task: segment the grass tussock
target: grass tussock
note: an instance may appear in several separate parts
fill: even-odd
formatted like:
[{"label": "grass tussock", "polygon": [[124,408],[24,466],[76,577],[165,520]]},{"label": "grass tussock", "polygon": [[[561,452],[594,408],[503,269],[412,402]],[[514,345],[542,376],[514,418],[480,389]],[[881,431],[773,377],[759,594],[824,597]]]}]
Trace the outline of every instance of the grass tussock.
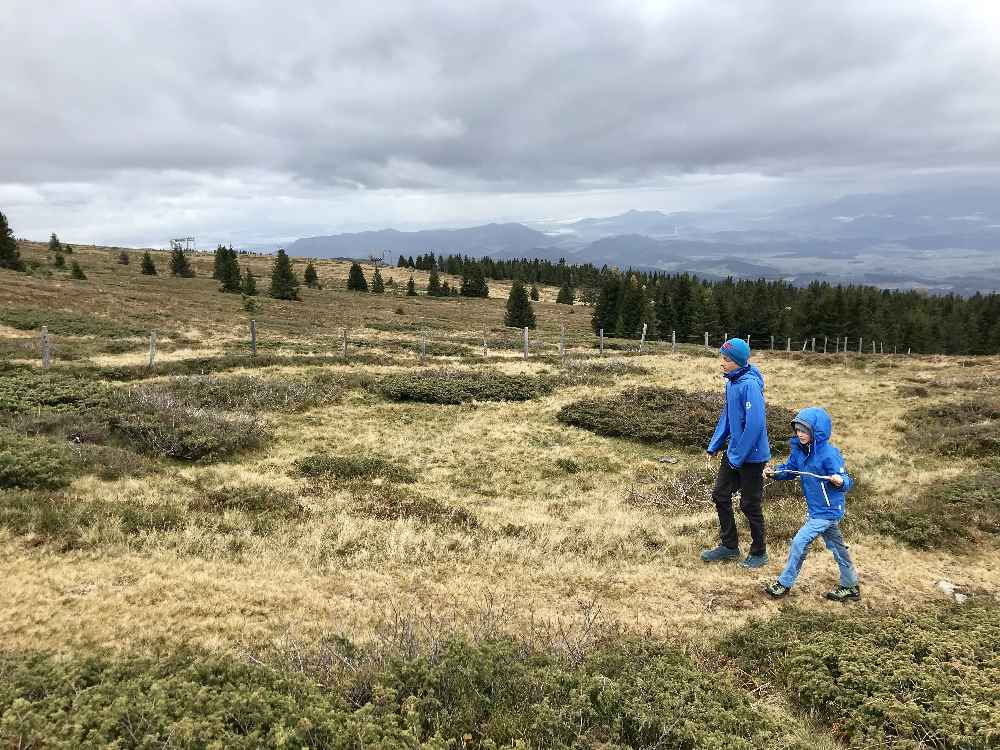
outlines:
[{"label": "grass tussock", "polygon": [[[608,397],[582,400],[569,404],[561,409],[557,418],[565,424],[583,428],[605,436],[627,438],[649,443],[665,443],[679,447],[704,448],[716,425],[723,403],[723,397],[720,393],[690,392],[674,388],[639,387]],[[779,405],[769,404],[767,409],[769,434],[773,451],[777,452],[786,449],[784,438],[795,412]]]},{"label": "grass tussock", "polygon": [[968,457],[986,457],[1000,455],[1000,402],[992,397],[971,400],[928,405],[911,410],[907,415],[904,438],[909,448],[937,455]]},{"label": "grass tussock", "polygon": [[456,527],[472,530],[480,528],[480,522],[472,512],[464,508],[450,505],[432,497],[426,497],[396,486],[376,485],[355,488],[352,494],[352,512],[364,517],[385,521],[411,519],[423,524]]},{"label": "grass tussock", "polygon": [[1000,694],[995,687],[1000,680],[1000,612],[991,604],[901,615],[862,613],[837,617],[785,609],[781,617],[741,627],[723,642],[723,651],[751,675],[777,683],[800,709],[822,721],[835,737],[851,748],[890,747],[986,750],[1000,744]]},{"label": "grass tussock", "polygon": [[368,480],[382,479],[398,483],[412,483],[416,481],[416,476],[410,468],[394,460],[374,455],[362,456],[344,456],[322,453],[304,457],[296,461],[293,472],[298,476],[313,479]]},{"label": "grass tussock", "polygon": [[528,375],[509,375],[493,372],[440,371],[407,373],[385,376],[375,386],[382,395],[392,401],[412,401],[439,404],[459,404],[474,401],[524,401],[537,398],[552,392],[554,386],[544,378]]},{"label": "grass tussock", "polygon": [[335,402],[344,394],[343,384],[336,375],[322,374],[312,377],[303,378],[289,377],[262,377],[247,375],[220,377],[213,375],[186,376],[170,380],[166,384],[148,387],[146,392],[165,391],[177,400],[193,407],[245,412],[268,411],[298,411]]},{"label": "grass tussock", "polygon": [[39,330],[45,325],[50,335],[71,336],[90,336],[115,339],[144,336],[149,332],[137,327],[124,325],[92,315],[30,308],[0,308],[0,323],[19,330]]}]

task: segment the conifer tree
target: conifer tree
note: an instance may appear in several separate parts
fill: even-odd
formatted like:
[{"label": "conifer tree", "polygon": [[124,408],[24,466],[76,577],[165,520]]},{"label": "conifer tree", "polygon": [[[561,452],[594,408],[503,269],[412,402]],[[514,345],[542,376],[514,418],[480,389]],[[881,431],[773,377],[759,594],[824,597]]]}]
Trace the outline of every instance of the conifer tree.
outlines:
[{"label": "conifer tree", "polygon": [[409,256],[407,260],[407,267],[411,269],[415,269],[415,264],[413,258],[413,256]]},{"label": "conifer tree", "polygon": [[122,250],[119,254],[118,263],[122,265],[130,265],[130,255],[126,250]]},{"label": "conifer tree", "polygon": [[527,290],[521,280],[516,279],[513,283],[507,300],[504,325],[510,327],[522,328],[527,327],[532,329],[536,327],[536,319],[529,298]]},{"label": "conifer tree", "polygon": [[370,292],[376,294],[383,294],[385,290],[384,282],[378,267],[376,267],[373,274],[373,277]]},{"label": "conifer tree", "polygon": [[489,296],[489,289],[481,265],[475,264],[468,264],[463,274],[460,292],[462,296],[471,297],[482,297],[484,298]]},{"label": "conifer tree", "polygon": [[54,267],[58,269],[65,269],[65,259],[62,253],[57,250],[54,257]]},{"label": "conifer tree", "polygon": [[304,271],[303,279],[307,286],[311,288],[319,288],[319,278],[313,262],[309,261]]},{"label": "conifer tree", "polygon": [[172,250],[170,264],[170,269],[173,276],[185,278],[190,278],[195,275],[186,255],[181,247],[176,247]]},{"label": "conifer tree", "polygon": [[221,281],[225,272],[225,268],[228,257],[228,249],[220,243],[215,250],[213,262],[213,272],[212,276],[213,280]]},{"label": "conifer tree", "polygon": [[241,293],[246,296],[257,296],[257,289],[256,280],[249,266],[245,270],[241,283],[240,288]]},{"label": "conifer tree", "polygon": [[556,301],[557,304],[562,304],[573,305],[575,301],[575,293],[572,287],[567,282],[562,285],[557,296]]},{"label": "conifer tree", "polygon": [[157,275],[157,270],[154,261],[149,251],[145,251],[141,264],[141,273],[145,275]]},{"label": "conifer tree", "polygon": [[83,270],[79,264],[75,259],[71,266],[71,278],[79,280],[84,280],[87,278]]},{"label": "conifer tree", "polygon": [[292,268],[290,259],[283,249],[279,249],[275,258],[272,270],[271,284],[269,295],[273,298],[287,300],[298,300],[299,280]]},{"label": "conifer tree", "polygon": [[20,257],[18,247],[12,231],[4,214],[0,211],[0,267],[11,270],[20,271],[24,269],[23,263]]},{"label": "conifer tree", "polygon": [[447,280],[444,280],[441,285],[441,297],[448,297],[452,296],[453,289],[449,284]]},{"label": "conifer tree", "polygon": [[406,296],[417,296],[417,294],[413,276],[411,275],[407,283],[407,287]]},{"label": "conifer tree", "polygon": [[427,295],[429,296],[438,297],[443,296],[440,276],[436,267],[431,267],[427,289]]},{"label": "conifer tree", "polygon": [[54,254],[61,254],[63,250],[62,246],[55,232],[53,232],[50,237],[48,245],[48,251]]},{"label": "conifer tree", "polygon": [[400,268],[406,268],[407,266],[406,260],[404,256],[400,255],[398,260],[397,267]]},{"label": "conifer tree", "polygon": [[240,268],[236,253],[230,248],[225,251],[222,262],[221,273],[219,280],[221,283],[220,290],[227,293],[237,293],[241,291],[242,281]]},{"label": "conifer tree", "polygon": [[533,301],[539,301],[540,297],[540,293],[536,285],[532,284],[530,292],[530,299]]},{"label": "conifer tree", "polygon": [[347,290],[364,292],[368,292],[368,285],[360,265],[355,261],[350,268],[347,283]]}]

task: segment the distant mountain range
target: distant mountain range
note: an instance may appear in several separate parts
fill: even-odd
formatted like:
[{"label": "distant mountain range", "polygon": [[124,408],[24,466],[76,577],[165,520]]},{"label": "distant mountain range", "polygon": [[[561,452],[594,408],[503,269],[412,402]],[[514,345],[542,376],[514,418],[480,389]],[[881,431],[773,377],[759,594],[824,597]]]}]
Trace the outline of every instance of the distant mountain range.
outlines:
[{"label": "distant mountain range", "polygon": [[725,276],[783,278],[802,284],[814,279],[964,293],[1000,290],[1000,189],[983,187],[943,191],[914,191],[905,193],[849,195],[835,201],[767,213],[728,211],[687,212],[633,211],[605,218],[585,218],[569,222],[492,224],[460,229],[440,229],[406,232],[392,229],[297,239],[288,249],[293,256],[360,258],[385,253],[386,260],[429,252],[500,258],[534,257],[571,262],[692,273],[712,278]]}]

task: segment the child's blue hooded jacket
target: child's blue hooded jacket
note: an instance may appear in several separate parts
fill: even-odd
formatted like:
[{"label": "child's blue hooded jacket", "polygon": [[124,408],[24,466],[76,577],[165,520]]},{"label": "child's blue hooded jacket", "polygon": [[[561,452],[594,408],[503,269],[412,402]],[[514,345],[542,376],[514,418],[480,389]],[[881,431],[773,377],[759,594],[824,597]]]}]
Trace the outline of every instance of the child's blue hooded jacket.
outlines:
[{"label": "child's blue hooded jacket", "polygon": [[[791,454],[789,460],[775,468],[774,478],[780,480],[799,479],[806,499],[810,518],[841,520],[845,511],[845,495],[853,485],[853,481],[846,471],[844,461],[839,450],[829,442],[832,430],[832,420],[824,409],[817,407],[802,409],[796,416],[795,421],[803,422],[811,428],[813,439],[808,445],[803,446],[796,436],[791,439]],[[838,489],[830,481],[789,473],[792,471],[807,472],[823,476],[839,475],[845,483]]]},{"label": "child's blue hooded jacket", "polygon": [[767,462],[771,457],[766,426],[765,404],[763,395],[764,381],[762,374],[756,366],[750,364],[726,374],[726,400],[716,428],[706,452],[714,454],[719,450],[728,436],[729,440],[726,455],[731,466],[738,469],[744,462],[757,463]]}]

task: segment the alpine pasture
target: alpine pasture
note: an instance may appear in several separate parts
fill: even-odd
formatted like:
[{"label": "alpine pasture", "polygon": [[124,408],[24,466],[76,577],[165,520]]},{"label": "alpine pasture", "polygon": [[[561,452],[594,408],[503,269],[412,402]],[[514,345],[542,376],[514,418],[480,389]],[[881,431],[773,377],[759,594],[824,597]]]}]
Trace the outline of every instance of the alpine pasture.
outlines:
[{"label": "alpine pasture", "polygon": [[[412,272],[419,295],[406,296],[409,270],[383,266],[384,295],[347,291],[348,262],[315,261],[321,288],[300,287],[300,302],[268,298],[272,257],[240,256],[259,282],[256,303],[219,291],[209,254],[191,254],[194,278],[171,277],[166,252],[152,252],[158,275],[142,274],[141,251],[76,246],[72,254],[86,279],[52,268],[44,244],[19,243],[31,273],[0,272],[0,543],[3,577],[0,617],[0,740],[9,747],[207,747],[803,747],[985,748],[1000,745],[1000,567],[999,358],[754,352],[774,413],[822,404],[833,416],[833,436],[859,486],[848,497],[844,530],[861,577],[862,601],[838,606],[821,596],[836,582],[836,566],[816,543],[789,598],[772,603],[760,591],[779,571],[806,508],[793,482],[766,488],[770,565],[757,572],[701,562],[698,552],[718,541],[701,408],[723,392],[715,347],[609,341],[602,355],[590,326],[590,307],[554,304],[558,288],[542,288],[526,360],[521,331],[502,327],[509,283],[491,281],[489,299],[426,297],[427,272]],[[40,329],[47,328],[53,366],[42,369]],[[787,442],[787,424],[774,422],[772,441]],[[156,330],[155,365],[149,369],[149,332]],[[256,321],[257,353],[250,355],[250,320]]]}]

